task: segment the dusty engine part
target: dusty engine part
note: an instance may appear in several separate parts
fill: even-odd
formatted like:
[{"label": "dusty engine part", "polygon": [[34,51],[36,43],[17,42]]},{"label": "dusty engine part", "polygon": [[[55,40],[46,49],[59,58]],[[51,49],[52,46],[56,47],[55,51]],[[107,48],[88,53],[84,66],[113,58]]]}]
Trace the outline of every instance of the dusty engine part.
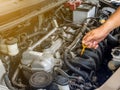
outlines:
[{"label": "dusty engine part", "polygon": [[[7,0],[3,1],[0,1],[0,7],[6,7],[1,9],[0,20],[0,61],[0,72],[1,70],[0,77],[0,89],[4,88],[12,90],[39,90],[37,89],[44,90],[93,90],[99,87],[112,75],[111,70],[107,69],[108,60],[112,60],[112,63],[109,65],[115,70],[119,67],[118,63],[119,57],[119,49],[112,51],[113,59],[111,58],[111,50],[116,47],[119,47],[119,28],[115,29],[115,31],[111,32],[109,36],[99,44],[99,46],[96,50],[92,49],[86,49],[82,57],[80,54],[82,47],[82,39],[85,34],[91,30],[96,28],[103,24],[115,10],[118,7],[112,7],[110,2],[103,1],[103,2],[96,0],[70,0],[71,4],[67,7],[65,7],[67,0],[28,0],[30,1],[24,0]],[[70,10],[72,4],[72,10]],[[77,7],[77,10],[73,10]],[[77,24],[73,22],[78,22]],[[75,12],[78,10],[78,13]]]},{"label": "dusty engine part", "polygon": [[112,70],[114,71],[115,70],[119,68],[120,66],[120,47],[114,47],[116,48],[112,49],[112,54],[111,52],[112,56],[112,60],[108,63],[108,67]]},{"label": "dusty engine part", "polygon": [[41,89],[42,87],[42,89],[47,87],[47,86],[51,84],[52,80],[52,75],[51,75],[48,73],[44,71],[41,71],[34,73],[30,78],[29,82],[30,86],[34,89]]},{"label": "dusty engine part", "polygon": [[69,79],[62,76],[57,76],[55,79],[55,81],[58,86],[59,90],[70,90],[69,85]]},{"label": "dusty engine part", "polygon": [[0,85],[0,89],[5,90],[9,90],[7,87]]},{"label": "dusty engine part", "polygon": [[[84,22],[86,18],[93,17],[95,16],[95,9],[96,7],[95,6],[91,4],[92,5],[87,4],[83,4],[78,7],[77,8],[77,9],[73,11],[73,23],[79,24],[83,23],[83,20]],[[78,15],[81,14],[80,16]]]},{"label": "dusty engine part", "polygon": [[111,60],[118,61],[119,61],[120,57],[119,58],[120,52],[119,48],[120,49],[119,47],[115,47],[117,48],[112,49],[112,53],[111,53],[113,57],[113,59]]},{"label": "dusty engine part", "polygon": [[113,61],[113,60],[109,62],[108,65],[109,69],[113,71],[114,71],[120,67],[120,62],[118,61]]},{"label": "dusty engine part", "polygon": [[52,70],[56,63],[57,64],[59,62],[60,62],[58,58],[58,60],[53,57],[53,55],[55,52],[56,51],[57,51],[62,44],[62,40],[60,39],[59,39],[54,42],[53,43],[53,44],[50,48],[46,49],[42,52],[31,51],[27,50],[27,51],[23,53],[23,56],[21,61],[23,65],[29,66],[34,70],[43,70],[48,72],[52,71]]}]

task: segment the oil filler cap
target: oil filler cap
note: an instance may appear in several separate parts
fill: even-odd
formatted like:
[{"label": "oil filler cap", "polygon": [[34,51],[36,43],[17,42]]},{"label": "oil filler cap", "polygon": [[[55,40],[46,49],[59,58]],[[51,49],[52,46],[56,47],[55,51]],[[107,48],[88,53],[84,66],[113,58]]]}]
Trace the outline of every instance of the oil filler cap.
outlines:
[{"label": "oil filler cap", "polygon": [[11,45],[17,43],[18,41],[16,38],[12,37],[11,37],[7,39],[5,43],[8,45]]}]

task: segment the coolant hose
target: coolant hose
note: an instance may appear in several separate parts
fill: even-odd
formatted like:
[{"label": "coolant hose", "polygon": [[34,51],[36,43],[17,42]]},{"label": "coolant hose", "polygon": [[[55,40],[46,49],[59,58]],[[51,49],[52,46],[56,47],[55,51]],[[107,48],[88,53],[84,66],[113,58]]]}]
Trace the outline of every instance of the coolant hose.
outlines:
[{"label": "coolant hose", "polygon": [[[107,36],[107,40],[108,44],[114,47],[118,45],[118,36],[115,37],[110,34]],[[117,35],[118,35],[118,34],[117,33]]]},{"label": "coolant hose", "polygon": [[116,34],[114,37],[116,38],[119,44],[120,44],[120,34]]},{"label": "coolant hose", "polygon": [[81,81],[81,83],[84,83],[85,82],[83,78],[80,78],[76,76],[71,76],[69,75],[64,71],[60,68],[56,67],[58,68],[54,68],[56,69],[54,70],[63,76],[70,79],[75,79]]},{"label": "coolant hose", "polygon": [[7,87],[11,90],[19,90],[17,89],[12,86],[7,73],[5,73],[4,78],[5,83]]}]

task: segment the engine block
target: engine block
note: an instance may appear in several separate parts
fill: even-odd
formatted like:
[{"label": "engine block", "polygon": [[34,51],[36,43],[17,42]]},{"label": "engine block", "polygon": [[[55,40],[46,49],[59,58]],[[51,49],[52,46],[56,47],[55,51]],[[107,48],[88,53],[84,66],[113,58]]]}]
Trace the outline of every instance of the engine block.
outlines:
[{"label": "engine block", "polygon": [[112,71],[116,71],[120,66],[119,57],[119,32],[119,28],[117,28],[106,37],[103,41],[99,43],[99,48],[95,49],[86,48],[86,49],[82,56],[80,53],[82,49],[82,39],[86,33],[98,27],[104,23],[109,17],[113,13],[114,13],[119,3],[114,6],[113,2],[109,2],[105,0],[45,0],[7,0],[3,1],[1,0],[0,5],[1,9],[0,10],[0,68],[1,73],[0,76],[1,83],[0,85],[0,89],[5,90],[65,90],[93,90],[99,87],[113,74]]}]

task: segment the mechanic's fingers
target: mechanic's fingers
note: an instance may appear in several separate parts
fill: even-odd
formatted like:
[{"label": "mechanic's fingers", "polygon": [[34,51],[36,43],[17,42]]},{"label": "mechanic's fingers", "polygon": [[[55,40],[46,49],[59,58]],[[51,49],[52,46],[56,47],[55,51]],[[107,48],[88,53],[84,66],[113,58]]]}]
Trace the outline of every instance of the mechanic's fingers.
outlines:
[{"label": "mechanic's fingers", "polygon": [[98,46],[98,42],[94,41],[90,41],[92,42],[88,42],[84,44],[88,47],[86,48],[92,48],[96,49]]},{"label": "mechanic's fingers", "polygon": [[86,48],[92,48],[93,44],[92,46],[92,42],[88,42],[84,44],[88,47]]},{"label": "mechanic's fingers", "polygon": [[83,41],[87,41],[85,40],[90,36],[90,32],[88,33],[83,37]]},{"label": "mechanic's fingers", "polygon": [[91,32],[87,33],[83,38],[82,43],[87,44],[87,42],[91,42],[93,38],[93,36]]},{"label": "mechanic's fingers", "polygon": [[88,47],[86,48],[92,48],[92,44],[90,44],[86,46]]},{"label": "mechanic's fingers", "polygon": [[93,48],[96,49],[100,46],[98,45],[97,45]]},{"label": "mechanic's fingers", "polygon": [[96,49],[98,46],[98,42],[94,41],[92,47],[92,48]]},{"label": "mechanic's fingers", "polygon": [[92,40],[90,41],[82,40],[82,44],[86,45],[89,49],[90,48],[93,46],[93,41]]}]

